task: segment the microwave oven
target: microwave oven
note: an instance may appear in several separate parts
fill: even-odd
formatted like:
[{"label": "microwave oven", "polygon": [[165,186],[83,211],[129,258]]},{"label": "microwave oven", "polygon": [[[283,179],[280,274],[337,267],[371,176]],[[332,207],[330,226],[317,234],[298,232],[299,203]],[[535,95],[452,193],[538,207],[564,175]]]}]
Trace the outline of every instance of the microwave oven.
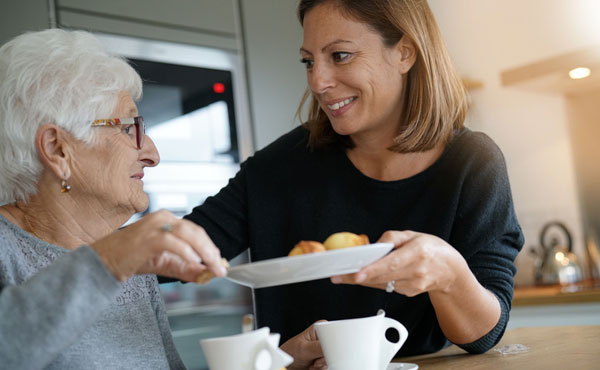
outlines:
[{"label": "microwave oven", "polygon": [[[253,144],[244,71],[241,55],[227,50],[130,37],[95,33],[109,52],[125,57],[143,79],[143,95],[138,104],[140,115],[144,116],[148,134],[156,144],[161,157],[159,166],[146,169],[144,182],[150,201],[148,212],[166,208],[179,216],[189,213],[193,207],[203,202],[206,197],[215,194],[238,171],[240,162],[252,154]],[[132,222],[141,215],[135,215]]]}]

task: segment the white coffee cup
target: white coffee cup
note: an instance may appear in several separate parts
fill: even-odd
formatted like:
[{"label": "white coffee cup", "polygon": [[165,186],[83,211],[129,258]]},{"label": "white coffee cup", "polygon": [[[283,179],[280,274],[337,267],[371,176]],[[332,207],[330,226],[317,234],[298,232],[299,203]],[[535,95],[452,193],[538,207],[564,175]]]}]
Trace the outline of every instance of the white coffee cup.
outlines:
[{"label": "white coffee cup", "polygon": [[[408,333],[406,329],[401,323],[382,314],[364,318],[332,321],[315,323],[315,327],[329,370],[384,370],[407,339]],[[395,343],[388,341],[385,335],[386,331],[391,328],[396,329],[399,334],[399,341]]]},{"label": "white coffee cup", "polygon": [[278,348],[280,338],[279,334],[269,334],[270,330],[267,326],[260,329],[237,335],[215,338],[205,339],[200,341],[201,346],[205,355],[210,370],[278,370],[293,362],[293,358],[283,351]]}]

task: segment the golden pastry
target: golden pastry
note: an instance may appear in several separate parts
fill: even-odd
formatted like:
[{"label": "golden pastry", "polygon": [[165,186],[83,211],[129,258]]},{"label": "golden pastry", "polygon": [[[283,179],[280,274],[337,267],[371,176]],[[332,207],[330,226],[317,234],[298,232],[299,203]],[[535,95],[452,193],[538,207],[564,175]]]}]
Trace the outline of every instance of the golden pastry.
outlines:
[{"label": "golden pastry", "polygon": [[[201,284],[207,283],[209,281],[216,276],[211,271],[207,269],[207,270],[203,271],[200,276],[196,279],[196,283]],[[226,269],[230,267],[229,263],[228,262],[225,258],[222,258],[221,261],[222,266],[226,268]]]},{"label": "golden pastry", "polygon": [[339,232],[331,235],[327,238],[323,244],[327,250],[332,250],[344,248],[364,245],[369,244],[369,240],[367,235],[363,234],[359,235],[349,232]]},{"label": "golden pastry", "polygon": [[314,241],[301,241],[295,245],[288,255],[288,256],[292,256],[311,253],[324,252],[326,249],[322,243]]}]

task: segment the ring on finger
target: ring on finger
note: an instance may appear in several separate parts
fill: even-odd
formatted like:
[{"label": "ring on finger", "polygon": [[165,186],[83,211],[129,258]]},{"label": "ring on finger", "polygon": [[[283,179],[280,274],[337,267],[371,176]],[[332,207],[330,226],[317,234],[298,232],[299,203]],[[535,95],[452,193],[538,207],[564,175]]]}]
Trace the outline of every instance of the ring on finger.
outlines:
[{"label": "ring on finger", "polygon": [[395,291],[395,280],[390,280],[392,281],[388,281],[386,286],[385,290],[387,293],[391,293]]},{"label": "ring on finger", "polygon": [[171,224],[170,223],[166,223],[161,226],[161,231],[165,232],[169,232],[172,231],[173,228]]}]

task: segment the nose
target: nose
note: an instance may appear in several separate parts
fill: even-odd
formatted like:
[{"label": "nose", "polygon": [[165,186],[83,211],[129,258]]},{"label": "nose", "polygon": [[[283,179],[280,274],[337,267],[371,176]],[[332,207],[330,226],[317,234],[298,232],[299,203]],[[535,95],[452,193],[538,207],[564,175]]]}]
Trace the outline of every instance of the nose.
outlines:
[{"label": "nose", "polygon": [[140,160],[145,163],[146,167],[153,167],[157,165],[160,161],[160,156],[158,151],[152,139],[146,135],[141,149],[139,152],[140,154]]},{"label": "nose", "polygon": [[329,89],[335,86],[335,82],[334,73],[328,65],[320,63],[315,62],[311,70],[307,74],[307,82],[311,91],[315,94],[323,94]]}]

